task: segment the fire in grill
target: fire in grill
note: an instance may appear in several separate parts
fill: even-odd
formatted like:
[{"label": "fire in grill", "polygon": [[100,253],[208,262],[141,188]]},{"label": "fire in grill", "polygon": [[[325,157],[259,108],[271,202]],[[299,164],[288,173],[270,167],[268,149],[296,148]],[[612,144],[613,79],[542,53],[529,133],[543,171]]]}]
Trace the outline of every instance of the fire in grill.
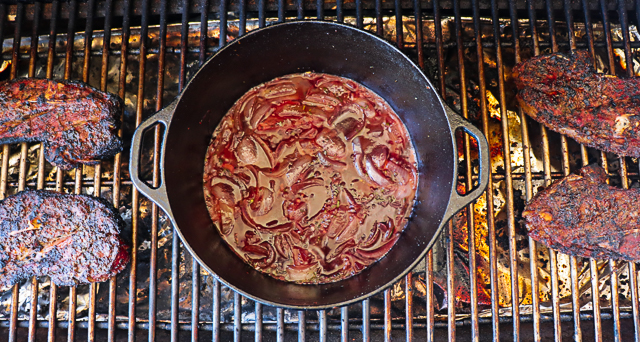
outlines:
[{"label": "fire in grill", "polygon": [[[120,336],[176,339],[182,333],[195,340],[226,340],[252,334],[258,340],[273,333],[279,339],[302,338],[362,337],[366,340],[403,335],[408,339],[431,339],[492,333],[493,340],[533,336],[534,340],[565,336],[600,340],[612,335],[618,340],[640,339],[640,320],[637,264],[576,258],[550,251],[527,237],[520,219],[521,209],[538,189],[586,164],[597,162],[608,170],[610,183],[622,187],[638,186],[638,160],[600,153],[545,129],[524,115],[515,104],[510,72],[515,63],[534,55],[577,48],[591,53],[598,71],[626,77],[640,72],[640,62],[635,55],[640,42],[638,5],[624,2],[530,2],[399,1],[241,1],[75,0],[68,2],[0,4],[0,35],[3,57],[0,80],[26,76],[82,80],[97,88],[119,94],[125,101],[121,134],[125,143],[141,120],[170,103],[205,59],[232,39],[270,23],[310,17],[345,22],[379,35],[393,42],[425,71],[447,103],[484,130],[491,146],[492,179],[486,194],[453,218],[424,263],[384,293],[348,307],[318,312],[293,311],[263,306],[234,293],[198,267],[181,246],[164,214],[133,189],[127,170],[127,151],[98,165],[63,172],[44,161],[42,144],[3,145],[0,167],[0,198],[29,187],[90,194],[110,199],[128,224],[124,232],[133,242],[131,266],[109,282],[71,288],[53,286],[47,279],[34,279],[18,285],[0,297],[3,333],[12,341],[23,334],[31,341],[67,336],[70,341],[87,333],[89,339]],[[470,189],[478,177],[474,141],[461,135],[458,140],[460,162],[459,191]],[[160,127],[149,137],[143,162],[150,183],[159,184],[157,151]]]}]

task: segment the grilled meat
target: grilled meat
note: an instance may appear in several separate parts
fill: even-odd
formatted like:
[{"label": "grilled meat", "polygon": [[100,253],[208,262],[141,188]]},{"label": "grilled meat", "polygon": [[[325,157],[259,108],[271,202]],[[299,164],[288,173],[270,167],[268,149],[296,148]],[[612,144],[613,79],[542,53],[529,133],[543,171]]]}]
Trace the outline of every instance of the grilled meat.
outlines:
[{"label": "grilled meat", "polygon": [[97,164],[99,159],[110,157],[122,151],[122,143],[117,134],[118,118],[121,111],[121,101],[114,95],[100,91],[83,83],[71,81],[58,81],[31,78],[29,79],[18,79],[0,83],[0,144],[41,141],[45,143],[45,156],[48,161],[63,169],[70,169],[81,164]]},{"label": "grilled meat", "polygon": [[130,259],[127,248],[119,236],[123,221],[112,206],[102,199],[84,195],[71,195],[41,190],[28,190],[8,197],[0,202],[0,286],[4,288],[30,276],[49,276],[54,284],[72,286],[85,283],[105,281],[122,270]]},{"label": "grilled meat", "polygon": [[571,255],[601,259],[622,259],[636,262],[640,261],[640,207],[637,202],[640,197],[640,189],[619,189],[606,184],[607,176],[602,168],[596,165],[582,167],[578,174],[572,174],[536,194],[523,213],[530,237],[550,247]]},{"label": "grilled meat", "polygon": [[568,136],[585,145],[624,156],[640,157],[640,78],[623,79],[612,76],[597,73],[592,66],[588,51],[576,51],[569,55],[558,53],[532,58],[514,67],[515,84],[519,90],[517,100],[525,113],[552,130]]}]

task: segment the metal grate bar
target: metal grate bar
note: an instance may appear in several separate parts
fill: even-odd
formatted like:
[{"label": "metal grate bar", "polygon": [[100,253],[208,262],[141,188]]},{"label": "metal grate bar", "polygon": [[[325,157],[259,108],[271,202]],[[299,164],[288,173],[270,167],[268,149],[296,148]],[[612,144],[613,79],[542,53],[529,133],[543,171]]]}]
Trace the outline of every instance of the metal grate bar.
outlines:
[{"label": "metal grate bar", "polygon": [[[437,61],[437,65],[440,95],[444,102],[446,99],[446,90],[444,76],[443,42],[442,25],[442,21],[440,8],[438,0],[433,1],[434,20],[435,40]],[[433,249],[427,253],[425,282],[427,286],[426,297],[427,307],[426,311],[427,315],[427,338],[430,342],[434,340],[434,325],[435,319],[433,303],[434,299],[433,284]],[[449,340],[455,339],[455,331],[448,330],[448,334]],[[447,279],[447,286],[448,292],[453,286],[453,280]],[[449,254],[447,252],[447,270],[451,269]],[[447,224],[448,229],[447,234],[451,238],[451,222]],[[448,312],[448,323],[451,322],[451,316]],[[452,248],[452,242],[448,241],[449,248]],[[447,310],[452,310],[449,304]],[[448,304],[452,303],[449,300]]]},{"label": "metal grate bar", "polygon": [[[474,207],[476,202],[474,201],[468,206],[467,210],[468,220],[469,272],[471,300],[470,307],[472,340],[479,341],[478,311],[478,288],[477,279],[476,242],[475,212]],[[479,0],[472,1],[473,19],[476,34],[478,66],[478,75],[481,98],[480,102],[483,119],[486,114],[486,82],[484,72],[484,55],[481,42],[479,12]],[[469,137],[466,133],[464,142],[465,146],[465,158],[467,173],[467,191],[471,191],[473,187],[473,170],[470,147],[471,145]],[[467,94],[464,68],[460,68],[461,88],[462,104],[463,116],[468,119]],[[464,53],[461,44],[458,47],[458,53],[459,59]],[[460,65],[464,67],[464,59],[460,59]],[[488,222],[493,220],[493,216],[487,216]],[[458,34],[460,43],[462,39],[461,34]],[[495,238],[492,235],[488,238]],[[459,32],[457,28],[455,32]]]},{"label": "metal grate bar", "polygon": [[245,34],[246,32],[246,22],[247,18],[246,13],[246,7],[247,5],[246,0],[242,0],[240,1],[239,12],[239,31],[238,35],[239,37]]},{"label": "metal grate bar", "polygon": [[[264,27],[265,25],[266,20],[265,15],[266,5],[265,1],[267,0],[258,0],[259,23],[259,27]],[[317,1],[322,1],[320,0],[319,0]]]},{"label": "metal grate bar", "polygon": [[[471,338],[475,341],[479,340],[477,279],[476,251],[475,234],[475,219],[474,201],[466,208],[467,220],[468,242],[469,274],[470,309],[471,319]],[[465,62],[463,42],[462,20],[460,12],[460,0],[453,1],[454,8],[456,41],[459,79],[460,87],[460,103],[462,116],[467,119],[469,118],[468,107],[467,84],[467,78],[465,70]],[[466,191],[470,191],[473,187],[470,142],[469,135],[464,134],[463,139],[463,145],[457,147],[463,149],[466,169]],[[473,0],[472,5],[475,18],[478,11],[478,2]],[[477,45],[481,47],[481,42],[477,40]],[[482,60],[481,54],[477,59]],[[484,83],[484,79],[481,79],[480,83]],[[452,294],[456,292],[448,292]]]},{"label": "metal grate bar", "polygon": [[221,0],[219,5],[220,21],[220,26],[219,45],[220,49],[226,45],[227,35],[227,0]]},{"label": "metal grate bar", "polygon": [[[349,319],[348,306],[345,306],[341,308],[341,341],[343,342],[347,342],[349,339]],[[407,331],[409,331],[408,325],[407,327]],[[408,295],[407,298],[409,298]],[[407,340],[410,341],[410,339]]]},{"label": "metal grate bar", "polygon": [[[540,326],[540,313],[538,273],[537,258],[530,258],[532,294],[532,313],[534,333],[534,341],[538,342],[541,341]],[[527,122],[527,118],[521,108],[519,112],[522,124],[522,136],[524,148],[525,166],[526,177],[525,181],[527,194],[526,195],[527,200],[531,199],[533,195],[531,175],[531,147],[530,143]],[[532,2],[529,0],[528,5],[529,20],[533,39],[534,53],[539,55],[539,46],[537,38],[537,30],[535,17],[535,13]],[[537,242],[528,236],[530,255],[537,255]],[[520,50],[516,47],[516,62],[520,62]],[[514,38],[517,42],[517,35],[514,34]],[[513,3],[511,7],[516,7]],[[514,15],[511,19],[514,20]]]},{"label": "metal grate bar", "polygon": [[[200,18],[200,28],[199,37],[200,35],[199,44],[199,61],[200,65],[204,64],[206,58],[207,36],[208,28],[207,13],[206,9],[208,8],[209,0],[200,0],[200,9],[201,13]],[[263,7],[261,7],[261,11],[260,18],[264,18],[263,11]]]},{"label": "metal grate bar", "polygon": [[[363,29],[364,25],[364,21],[362,9],[362,0],[356,0],[356,25],[359,29]],[[422,27],[418,25],[417,25],[417,27]]]},{"label": "metal grate bar", "polygon": [[[155,204],[152,204],[152,217],[150,271],[149,290],[149,305],[148,309],[149,323],[148,340],[151,342],[155,340],[156,312],[156,276],[157,254],[157,232],[158,210]],[[137,101],[136,106],[136,127],[140,124],[143,115],[144,103],[145,72],[146,62],[147,41],[148,31],[148,0],[142,2],[142,18],[140,34],[140,57],[138,73]],[[139,213],[139,203],[136,190],[134,193],[134,213]],[[130,308],[129,315],[130,324],[135,324],[136,320],[135,311]],[[134,286],[130,291],[130,295],[131,305],[135,306],[137,298],[133,293]],[[129,341],[135,341],[135,331],[131,331],[132,327],[130,325]],[[130,284],[134,283],[136,278],[133,268],[132,270]],[[132,247],[132,251],[138,247],[134,244]]]},{"label": "metal grate bar", "polygon": [[343,2],[343,0],[336,0],[336,9],[337,19],[336,17],[337,22],[343,23],[344,21]]},{"label": "metal grate bar", "polygon": [[[324,18],[324,1],[322,0],[316,0],[317,14],[317,19],[319,20],[323,20]],[[264,26],[264,22],[261,22],[260,27],[262,27]],[[263,1],[265,0],[261,0],[259,1]]]},{"label": "metal grate bar", "polygon": [[[178,340],[178,310],[179,272],[180,262],[179,264],[180,242],[177,232],[174,227],[172,235],[171,272],[171,295],[170,299],[171,313],[171,341],[174,342]],[[164,104],[163,98],[164,88],[165,67],[166,53],[167,27],[167,5],[166,0],[162,0],[160,6],[159,44],[158,65],[158,80],[156,92],[157,94],[156,111],[161,110]],[[159,146],[159,136],[155,138],[158,144],[154,158],[158,158]],[[156,126],[156,135],[159,135],[159,126]],[[182,74],[181,69],[178,73]]]},{"label": "metal grate bar", "polygon": [[382,36],[383,32],[382,13],[382,0],[375,0],[376,23],[376,33],[378,36]]},{"label": "metal grate bar", "polygon": [[[585,29],[592,61],[595,66],[595,53],[593,32],[592,28],[591,19],[586,0],[583,0],[582,4],[584,9],[585,23]],[[582,340],[582,332],[578,324],[578,329],[574,328],[574,338],[579,341]],[[606,154],[602,151],[601,156],[603,169],[608,170]],[[583,161],[583,166],[588,165],[588,155],[584,152],[582,157]],[[577,278],[572,268],[572,273],[571,275],[572,279]],[[572,291],[576,291],[575,290],[572,283]],[[584,151],[583,147],[580,151]]]},{"label": "metal grate bar", "polygon": [[234,342],[240,342],[241,340],[242,325],[241,324],[242,300],[241,296],[238,292],[234,292],[233,309],[233,324]]},{"label": "metal grate bar", "polygon": [[[406,341],[413,341],[413,297],[412,274],[410,271],[405,278],[405,321]],[[346,308],[343,308],[344,312],[347,313]],[[344,334],[345,327],[342,328]],[[345,337],[344,341],[348,340]]]},{"label": "metal grate bar", "polygon": [[[574,329],[574,341],[582,341],[582,336],[580,318],[579,289],[579,285],[578,264],[576,256],[569,256],[570,260],[570,268],[571,290],[572,306]],[[564,1],[565,16],[567,25],[570,49],[575,50],[576,48],[573,15],[570,2],[567,0]],[[588,154],[585,146],[581,144],[580,148],[583,165],[588,165]],[[566,170],[568,175],[569,168],[567,160],[567,166]],[[564,155],[568,157],[568,153],[564,153]]]},{"label": "metal grate bar", "polygon": [[[638,276],[639,274],[636,268],[636,263],[628,263],[628,274],[631,292],[631,298],[633,315],[634,327],[634,338],[635,342],[640,342],[640,304],[638,303],[640,299],[640,294],[638,291]],[[636,25],[640,25],[640,0],[636,0],[635,4],[636,20]],[[625,43],[625,54],[626,52],[626,47],[627,43]]]},{"label": "metal grate bar", "polygon": [[[192,342],[198,341],[199,330],[198,326],[200,309],[199,305],[200,301],[200,266],[196,258],[192,256],[192,335]],[[208,28],[208,24],[206,16],[206,9],[208,5],[208,0],[201,0],[200,4],[201,6],[200,26],[199,49],[198,61],[200,67],[204,64],[206,56],[207,36]],[[185,57],[181,61],[180,91],[183,89],[186,81],[186,53],[188,41],[188,29],[185,29],[182,33],[184,47],[182,49]],[[188,14],[186,10],[188,9],[188,0],[184,0],[183,27],[188,19]],[[259,316],[256,313],[256,322]]]},{"label": "metal grate bar", "polygon": [[404,29],[402,17],[402,7],[401,0],[396,0],[394,1],[395,7],[395,12],[396,34],[396,39],[397,47],[402,50],[404,48],[403,41],[403,34]]},{"label": "metal grate bar", "polygon": [[327,313],[325,310],[321,310],[318,312],[319,336],[319,341],[322,342],[326,342],[328,341],[327,334]]},{"label": "metal grate bar", "polygon": [[[558,276],[558,264],[557,260],[558,252],[550,248],[549,249],[549,259],[551,279],[552,306],[554,322],[554,334],[555,340],[561,339],[561,327],[559,301]],[[553,11],[547,11],[548,16],[547,20],[549,28],[549,35],[553,52],[559,52],[555,31],[555,20]],[[567,143],[565,135],[561,136],[562,166],[564,175],[569,174],[569,169],[567,151]],[[543,151],[545,155],[551,154],[548,148]],[[544,138],[546,142],[546,146],[548,146],[548,137]],[[551,4],[550,0],[547,0],[547,7]]]},{"label": "metal grate bar", "polygon": [[[14,37],[14,44],[10,74],[10,78],[12,79],[16,77],[17,69],[17,65],[21,34],[21,28],[24,15],[24,4],[18,4],[15,24]],[[19,288],[16,283],[12,288],[11,302],[10,325],[9,342],[14,342],[17,338],[16,334],[19,296]],[[24,182],[23,161],[25,159],[26,151],[26,143],[21,143],[20,171],[20,177],[19,184],[24,190]],[[6,177],[2,184],[5,184],[5,192],[6,190]],[[9,154],[9,149],[7,148],[5,153]]]},{"label": "metal grate bar", "polygon": [[363,342],[368,342],[371,340],[370,331],[370,299],[366,299],[362,301],[362,309],[363,321],[362,328]]},{"label": "metal grate bar", "polygon": [[[73,51],[73,44],[75,33],[75,20],[77,8],[77,0],[72,0],[69,5],[69,15],[67,35],[67,48],[65,58],[64,80],[68,80],[71,78]],[[67,340],[70,342],[75,340],[76,311],[77,303],[77,291],[76,287],[69,287],[69,294],[68,324],[67,333]],[[81,191],[81,180],[82,172],[80,167],[76,169],[75,176],[75,182],[74,193],[78,195]],[[64,176],[62,170],[58,168],[57,178],[62,180]]]},{"label": "metal grate bar", "polygon": [[[487,208],[487,223],[490,266],[491,301],[492,323],[493,337],[494,341],[499,341],[498,298],[498,289],[496,279],[497,275],[496,244],[493,198],[493,183],[489,179],[485,193]],[[484,135],[489,136],[489,122],[486,99],[486,85],[484,65],[484,53],[481,42],[481,34],[478,2],[474,1],[473,9],[475,30],[477,43],[478,73],[480,92],[480,103],[483,129]],[[492,14],[494,22],[496,22],[497,12],[493,9]],[[497,8],[495,3],[492,1],[492,9]],[[490,163],[488,172],[492,172],[492,167]],[[499,37],[496,33],[494,25],[494,37]],[[477,320],[477,317],[472,314],[472,318]],[[489,163],[492,161],[489,156]],[[475,268],[475,259],[473,265]],[[477,299],[475,304],[477,307]]]},{"label": "metal grate bar", "polygon": [[214,279],[213,282],[213,304],[212,308],[213,313],[212,326],[212,335],[213,341],[220,341],[220,320],[221,302],[220,298],[221,292],[221,287],[220,282]]},{"label": "metal grate bar", "polygon": [[[101,80],[101,90],[106,91],[107,87],[108,69],[108,54],[111,35],[111,22],[112,0],[107,0],[105,6],[105,21],[102,51],[103,53],[102,59]],[[114,274],[109,281],[109,295],[108,322],[107,341],[112,342],[115,340],[116,300],[116,278]],[[119,208],[120,196],[120,182],[121,152],[114,157],[114,178],[112,187],[113,201],[114,208]],[[96,184],[100,179],[100,172],[96,169]],[[121,127],[118,132],[118,136],[122,136]]]},{"label": "metal grate bar", "polygon": [[[41,7],[41,3],[36,3],[34,6],[34,20],[32,29],[28,77],[35,77],[35,67],[37,55],[37,49],[39,37],[38,34],[39,22]],[[31,292],[30,299],[31,305],[29,314],[29,320],[28,341],[33,342],[36,338],[37,309],[38,299],[38,282],[36,277],[32,277],[31,282]],[[37,189],[42,189],[44,181],[44,144],[40,142],[38,160]],[[20,166],[20,177],[19,182],[22,183],[22,187],[24,190],[24,186],[26,170],[23,170],[23,163],[22,156],[26,156],[26,151],[21,155]],[[24,147],[26,148],[26,143]]]},{"label": "metal grate bar", "polygon": [[[298,312],[298,342],[302,342],[306,341],[306,315],[305,311],[301,310],[299,311]],[[256,342],[258,342],[257,338],[256,337]],[[257,306],[260,303],[256,303]],[[256,326],[256,330],[257,332],[257,328]]]},{"label": "metal grate bar", "polygon": [[[297,19],[299,19],[299,20],[304,18],[304,5],[303,0],[297,0],[296,6],[297,12]],[[242,19],[241,20],[242,22]]]},{"label": "metal grate bar", "polygon": [[[199,305],[200,285],[199,266],[195,257],[192,257],[192,283],[191,296],[192,300],[191,311],[191,340],[194,342],[198,340],[199,330],[198,324],[199,320]],[[188,46],[188,19],[189,11],[188,0],[182,0],[182,24],[180,50],[179,92],[182,91],[186,83],[186,58]],[[177,330],[178,319],[177,314],[178,309],[177,296],[172,301],[172,314],[174,310],[176,311],[175,318],[175,330]],[[178,274],[173,275],[173,257],[177,258],[179,254],[179,250],[172,250],[172,286],[174,281],[177,283]],[[174,228],[174,244],[180,244],[180,240],[176,237],[177,233]],[[174,329],[174,317],[172,316],[172,329]],[[172,292],[178,290],[179,284],[177,284],[175,290],[172,288]],[[206,32],[206,29],[201,28],[201,32]]]},{"label": "metal grate bar", "polygon": [[[137,248],[138,208],[138,192],[134,187],[132,190],[132,219],[131,223],[132,231],[132,244],[130,256],[131,257],[129,283],[128,320],[128,331],[127,333],[128,341],[133,341],[135,337],[135,322],[136,310],[137,288],[136,282],[137,260]],[[130,31],[129,30],[129,19],[130,5],[129,0],[125,0],[123,4],[123,15],[121,39],[121,52],[119,76],[118,89],[118,95],[124,99],[126,82],[127,58],[127,50]],[[121,154],[117,154],[114,169],[114,186],[113,190],[114,196],[114,205],[119,208],[120,194],[119,189]],[[136,127],[140,124],[140,117],[136,114]],[[109,324],[111,329],[112,323],[115,327],[115,317]],[[113,341],[113,333],[109,333],[109,338]],[[122,135],[122,121],[119,134]],[[115,278],[109,283],[115,283]],[[121,119],[124,117],[123,112]]]},{"label": "metal grate bar", "polygon": [[[556,340],[561,339],[561,331],[560,312],[558,300],[559,299],[557,259],[557,252],[548,247],[551,283],[551,292],[554,328],[554,336]],[[547,19],[549,30],[550,43],[553,52],[558,52],[558,46],[555,31],[555,21],[553,11],[548,11],[548,15]],[[543,136],[543,151],[545,162],[545,173],[550,171],[550,162],[548,162],[550,151],[549,144],[549,140],[546,127],[545,126]],[[563,174],[566,175],[569,173],[569,168],[566,153],[567,147],[566,137],[561,136],[561,148],[563,156],[562,162]],[[551,184],[550,179],[545,179],[545,187]],[[547,0],[547,5],[548,7],[551,1]]]},{"label": "metal grate bar", "polygon": [[[594,317],[595,336],[596,341],[602,341],[602,337],[601,320],[599,300],[600,296],[599,287],[599,271],[596,260],[590,258],[590,270],[592,293],[592,302]],[[607,46],[607,48],[610,72],[615,74],[615,69],[613,55],[613,51],[611,48],[611,37],[608,16],[604,1],[599,2],[602,7],[603,25],[605,33],[605,39]],[[604,156],[603,161],[606,161],[606,156]]]},{"label": "metal grate bar", "polygon": [[[454,264],[453,229],[453,224],[450,219],[447,226],[448,227],[447,234],[448,239],[447,246],[447,293],[455,293],[455,280],[453,274],[455,265]],[[448,341],[456,341],[455,309],[455,300],[454,296],[447,296],[447,313],[448,335]]]},{"label": "metal grate bar", "polygon": [[280,308],[277,308],[277,325],[276,329],[277,335],[277,341],[280,342],[284,342],[284,328],[285,330],[284,321],[284,309]]},{"label": "metal grate bar", "polygon": [[[442,23],[439,0],[433,0],[434,15],[435,19],[434,24],[436,43],[438,70],[439,88],[442,99],[446,102],[446,90],[444,72],[444,60]],[[448,221],[446,230],[447,238],[446,258],[447,278],[447,293],[454,293],[455,286],[452,274],[454,267],[453,242],[453,225],[451,220]],[[455,298],[452,296],[447,296],[447,312],[448,334],[448,341],[455,341],[456,328],[455,323]],[[433,269],[433,258],[427,267]],[[433,292],[432,290],[430,299],[433,299]],[[430,250],[431,256],[433,252]],[[431,334],[433,337],[433,330]]]},{"label": "metal grate bar", "polygon": [[434,341],[434,329],[435,323],[434,311],[433,274],[433,252],[430,250],[427,254],[425,263],[426,263],[425,277],[426,311],[426,325],[427,341]]},{"label": "metal grate bar", "polygon": [[256,319],[255,322],[255,328],[254,326],[255,332],[254,336],[255,338],[255,342],[259,342],[262,341],[263,324],[262,317],[263,312],[262,305],[261,303],[256,302],[255,305],[255,315]]},{"label": "metal grate bar", "polygon": [[384,290],[384,338],[385,342],[391,341],[392,322],[391,317],[391,294],[390,289]]},{"label": "metal grate bar", "polygon": [[[632,56],[630,44],[629,29],[627,11],[624,1],[618,1],[618,10],[624,46],[627,76],[630,77],[634,75]],[[611,271],[611,281],[612,307],[614,315],[614,336],[616,342],[621,341],[620,332],[620,317],[618,291],[618,277],[616,264],[614,260],[610,260],[609,264]],[[632,307],[634,319],[637,328],[637,324],[640,323],[637,292],[632,289],[631,294]],[[622,157],[620,161],[621,166],[620,170],[623,188],[628,188],[628,183],[626,167],[626,160]],[[635,264],[631,262],[628,263],[629,279],[634,278],[635,272]],[[636,334],[635,338],[638,339],[640,337]]]},{"label": "metal grate bar", "polygon": [[[53,68],[53,60],[55,53],[56,27],[59,5],[58,0],[52,2],[49,38],[48,52],[47,61],[46,76],[49,80],[52,78]],[[55,340],[56,332],[55,325],[56,327],[57,299],[57,286],[51,282],[50,287],[49,310],[49,321],[48,319],[49,327],[47,337],[48,342],[52,342]],[[40,172],[44,172],[43,164],[39,164],[39,170],[43,170]],[[4,18],[4,12],[0,14],[0,18]],[[60,187],[56,183],[56,191],[58,191]],[[43,144],[41,144],[41,151],[43,154]]]},{"label": "metal grate bar", "polygon": [[[89,0],[87,9],[88,13],[86,20],[86,24],[84,36],[84,55],[82,77],[83,82],[89,83],[90,54],[93,32],[93,19],[95,4],[95,0]],[[87,340],[91,342],[95,340],[96,302],[96,284],[92,282],[89,286],[89,300]],[[99,164],[95,166],[94,177],[94,196],[100,197],[100,179],[101,168]]]}]

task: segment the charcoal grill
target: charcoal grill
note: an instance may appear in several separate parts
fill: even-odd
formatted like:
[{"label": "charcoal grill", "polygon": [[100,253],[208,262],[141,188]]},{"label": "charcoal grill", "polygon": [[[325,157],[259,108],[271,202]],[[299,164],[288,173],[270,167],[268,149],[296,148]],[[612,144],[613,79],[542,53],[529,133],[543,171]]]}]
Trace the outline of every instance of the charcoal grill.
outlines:
[{"label": "charcoal grill", "polygon": [[[71,288],[51,286],[47,279],[33,279],[13,287],[0,298],[0,331],[9,340],[70,340],[228,340],[265,339],[290,340],[406,339],[543,340],[553,339],[640,341],[640,321],[637,265],[630,263],[573,258],[551,251],[527,238],[519,221],[523,204],[541,187],[593,161],[608,169],[611,183],[624,187],[638,186],[638,161],[594,151],[547,130],[523,115],[514,104],[509,72],[514,63],[534,55],[577,48],[590,51],[599,70],[625,77],[639,72],[636,50],[640,47],[640,1],[413,0],[294,1],[200,0],[165,1],[153,0],[64,1],[0,4],[1,79],[28,76],[82,80],[126,99],[121,133],[126,142],[139,122],[171,102],[197,68],[220,47],[248,31],[275,22],[308,18],[343,22],[373,32],[393,42],[425,71],[445,100],[484,131],[492,147],[492,175],[487,193],[450,222],[439,243],[420,266],[384,293],[347,307],[321,311],[292,311],[260,305],[235,294],[200,269],[184,251],[163,214],[133,188],[127,170],[127,151],[97,166],[62,172],[45,162],[40,144],[3,145],[0,169],[0,198],[28,187],[98,195],[111,199],[129,224],[124,234],[132,243],[132,265],[107,283]],[[459,191],[471,189],[477,180],[477,158],[473,139],[460,135]],[[158,186],[158,152],[161,132],[159,127],[148,136],[144,161],[149,183]]]}]

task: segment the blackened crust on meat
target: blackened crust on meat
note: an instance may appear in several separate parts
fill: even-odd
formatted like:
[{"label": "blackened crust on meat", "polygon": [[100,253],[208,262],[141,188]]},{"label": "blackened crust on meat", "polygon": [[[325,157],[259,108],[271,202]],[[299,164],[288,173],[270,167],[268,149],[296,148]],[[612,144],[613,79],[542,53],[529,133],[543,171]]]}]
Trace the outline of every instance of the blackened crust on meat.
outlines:
[{"label": "blackened crust on meat", "polygon": [[113,156],[122,150],[122,143],[117,133],[122,105],[120,99],[116,96],[99,90],[80,82],[29,78],[27,79],[17,79],[0,83],[0,144],[41,141],[45,144],[45,156],[48,161],[63,169],[70,169],[83,164],[97,164],[99,160]]},{"label": "blackened crust on meat", "polygon": [[525,113],[552,130],[568,136],[585,145],[624,156],[640,157],[640,78],[635,77],[624,79],[597,73],[593,67],[589,54],[585,51],[575,51],[569,55],[557,53],[532,58],[515,66],[514,71],[515,84],[519,90],[517,100]]},{"label": "blackened crust on meat", "polygon": [[56,285],[66,286],[105,281],[124,269],[129,260],[128,249],[119,236],[120,230],[124,223],[113,207],[104,200],[86,195],[71,195],[41,190],[28,190],[8,197],[0,202],[0,287],[5,288],[31,276],[49,276]]},{"label": "blackened crust on meat", "polygon": [[533,239],[569,255],[602,259],[621,259],[636,262],[640,261],[640,207],[637,202],[640,197],[640,189],[619,189],[606,184],[607,177],[604,170],[595,164],[580,169],[579,174],[571,174],[538,193],[526,207],[523,214],[529,234]]}]

